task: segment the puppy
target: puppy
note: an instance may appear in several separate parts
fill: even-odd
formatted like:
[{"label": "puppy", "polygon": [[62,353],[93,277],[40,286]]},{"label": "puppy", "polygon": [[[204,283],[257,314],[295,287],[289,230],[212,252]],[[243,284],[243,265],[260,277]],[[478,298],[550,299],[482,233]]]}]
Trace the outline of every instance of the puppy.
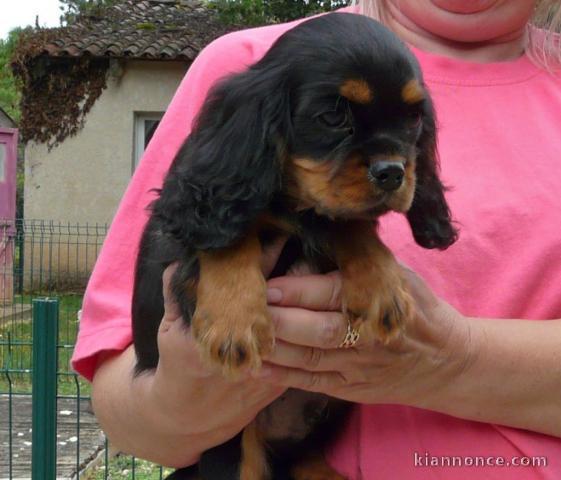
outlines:
[{"label": "puppy", "polygon": [[[387,343],[398,336],[413,313],[413,302],[397,262],[376,234],[377,219],[389,210],[406,214],[416,242],[426,248],[447,248],[457,237],[437,171],[434,112],[416,60],[403,43],[379,23],[358,14],[332,13],[309,20],[282,35],[261,60],[244,72],[228,77],[211,90],[192,132],[175,159],[154,204],[142,238],[137,262],[132,314],[138,373],[157,367],[157,330],[163,315],[162,272],[174,261],[179,265],[172,280],[172,291],[204,359],[229,377],[261,366],[261,357],[273,349],[274,333],[266,301],[266,283],[260,267],[262,248],[283,234],[290,237],[273,274],[282,276],[295,261],[304,261],[320,274],[336,269],[341,272],[343,313],[352,332]],[[176,472],[174,478],[265,480],[343,479],[324,462],[320,452],[344,414],[346,405],[321,395],[289,390],[257,417],[240,436],[204,454],[198,467]]]}]

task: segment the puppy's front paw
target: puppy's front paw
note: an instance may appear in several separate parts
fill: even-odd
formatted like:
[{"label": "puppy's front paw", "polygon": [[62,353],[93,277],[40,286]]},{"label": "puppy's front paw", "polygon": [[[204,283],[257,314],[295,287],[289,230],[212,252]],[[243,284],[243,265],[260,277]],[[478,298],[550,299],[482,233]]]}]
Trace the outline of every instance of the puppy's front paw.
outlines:
[{"label": "puppy's front paw", "polygon": [[402,279],[396,279],[396,282],[391,285],[387,285],[374,295],[369,310],[369,317],[368,321],[376,338],[386,344],[399,337],[410,319],[411,319],[414,311],[414,303],[411,296],[403,284]]},{"label": "puppy's front paw", "polygon": [[230,377],[236,377],[240,372],[251,369],[258,369],[261,365],[261,357],[270,352],[273,346],[274,339],[272,323],[263,297],[262,301],[252,305],[239,302],[229,307],[225,305],[202,303],[198,303],[192,322],[193,334],[200,347],[203,356],[211,365],[220,367],[224,375]]},{"label": "puppy's front paw", "polygon": [[358,282],[349,279],[344,286],[343,304],[344,308],[344,313],[353,328],[362,332],[366,330],[378,340],[385,344],[389,343],[400,336],[406,324],[412,316],[414,311],[414,302],[407,289],[405,282],[399,274],[385,275],[370,274]]}]

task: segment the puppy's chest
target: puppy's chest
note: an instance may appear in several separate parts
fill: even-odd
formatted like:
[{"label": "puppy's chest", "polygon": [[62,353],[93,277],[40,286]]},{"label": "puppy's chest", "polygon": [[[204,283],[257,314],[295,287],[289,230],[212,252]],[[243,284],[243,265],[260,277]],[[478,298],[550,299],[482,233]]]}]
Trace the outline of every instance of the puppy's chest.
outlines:
[{"label": "puppy's chest", "polygon": [[294,212],[284,203],[273,203],[270,210],[260,228],[260,239],[265,248],[281,236],[288,237],[271,277],[284,275],[295,268],[299,271],[301,266],[305,264],[304,272],[315,273],[326,273],[337,268],[332,249],[332,236],[334,229],[338,227],[329,219],[318,215],[313,211]]},{"label": "puppy's chest", "polygon": [[344,420],[351,405],[350,403],[321,394],[294,389],[289,389],[258,414],[256,421],[259,431],[274,457],[278,456],[285,460],[302,455],[302,450],[312,446],[320,449],[331,441]]},{"label": "puppy's chest", "polygon": [[260,430],[264,437],[269,443],[284,442],[299,442],[308,436],[318,424],[329,415],[329,396],[293,389],[289,389],[278,398],[258,415],[257,422]]}]

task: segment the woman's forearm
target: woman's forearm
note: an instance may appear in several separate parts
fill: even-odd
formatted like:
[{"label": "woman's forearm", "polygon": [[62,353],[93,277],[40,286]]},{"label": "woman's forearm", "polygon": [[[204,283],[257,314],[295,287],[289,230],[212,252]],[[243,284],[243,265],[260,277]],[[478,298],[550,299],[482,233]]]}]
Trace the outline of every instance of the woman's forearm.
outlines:
[{"label": "woman's forearm", "polygon": [[516,427],[561,437],[561,320],[538,321],[520,320],[463,318],[467,325],[469,333],[464,338],[463,345],[457,345],[459,371],[450,370],[440,382],[440,387],[424,398],[418,398],[417,406],[467,419]]},{"label": "woman's forearm", "polygon": [[[136,377],[132,374],[135,361],[134,350],[132,346],[120,354],[104,359],[96,372],[92,387],[92,397],[94,410],[102,428],[113,445],[121,451],[171,467],[182,467],[195,463],[203,451],[220,444],[232,437],[251,421],[255,414],[275,397],[278,393],[252,383],[229,384],[221,379],[210,376],[195,377],[186,375],[165,384],[168,380],[156,379],[156,373],[148,372]],[[184,366],[183,371],[189,370]]]},{"label": "woman's forearm", "polygon": [[149,406],[153,401],[151,397],[153,374],[147,374],[134,378],[132,374],[135,358],[133,349],[129,348],[121,354],[105,359],[96,372],[92,387],[92,402],[96,416],[112,445],[121,451],[165,465],[174,466],[183,466],[197,462],[199,453],[204,450],[201,439],[197,436],[197,441],[190,435],[164,429],[165,423],[158,420],[159,413]]},{"label": "woman's forearm", "polygon": [[[120,450],[167,466],[182,467],[195,463],[202,452],[221,444],[234,436],[253,420],[257,413],[281,394],[285,388],[273,386],[249,377],[229,380],[202,362],[196,343],[180,316],[179,308],[172,298],[170,284],[176,265],[170,265],[163,274],[164,315],[158,330],[159,363],[155,371],[134,375],[136,356],[132,345],[122,352],[99,359],[92,387],[92,399],[96,416],[112,444]],[[272,270],[285,240],[276,243],[264,253],[263,266],[265,275]]]}]

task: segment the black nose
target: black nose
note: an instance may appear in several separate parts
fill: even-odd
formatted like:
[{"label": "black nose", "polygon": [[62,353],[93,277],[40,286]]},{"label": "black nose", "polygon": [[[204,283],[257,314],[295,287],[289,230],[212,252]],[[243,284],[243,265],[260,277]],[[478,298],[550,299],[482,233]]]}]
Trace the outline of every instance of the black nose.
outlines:
[{"label": "black nose", "polygon": [[378,187],[387,192],[397,190],[401,185],[403,181],[405,171],[404,166],[401,162],[377,161],[372,164],[369,170],[369,175],[371,179]]}]

